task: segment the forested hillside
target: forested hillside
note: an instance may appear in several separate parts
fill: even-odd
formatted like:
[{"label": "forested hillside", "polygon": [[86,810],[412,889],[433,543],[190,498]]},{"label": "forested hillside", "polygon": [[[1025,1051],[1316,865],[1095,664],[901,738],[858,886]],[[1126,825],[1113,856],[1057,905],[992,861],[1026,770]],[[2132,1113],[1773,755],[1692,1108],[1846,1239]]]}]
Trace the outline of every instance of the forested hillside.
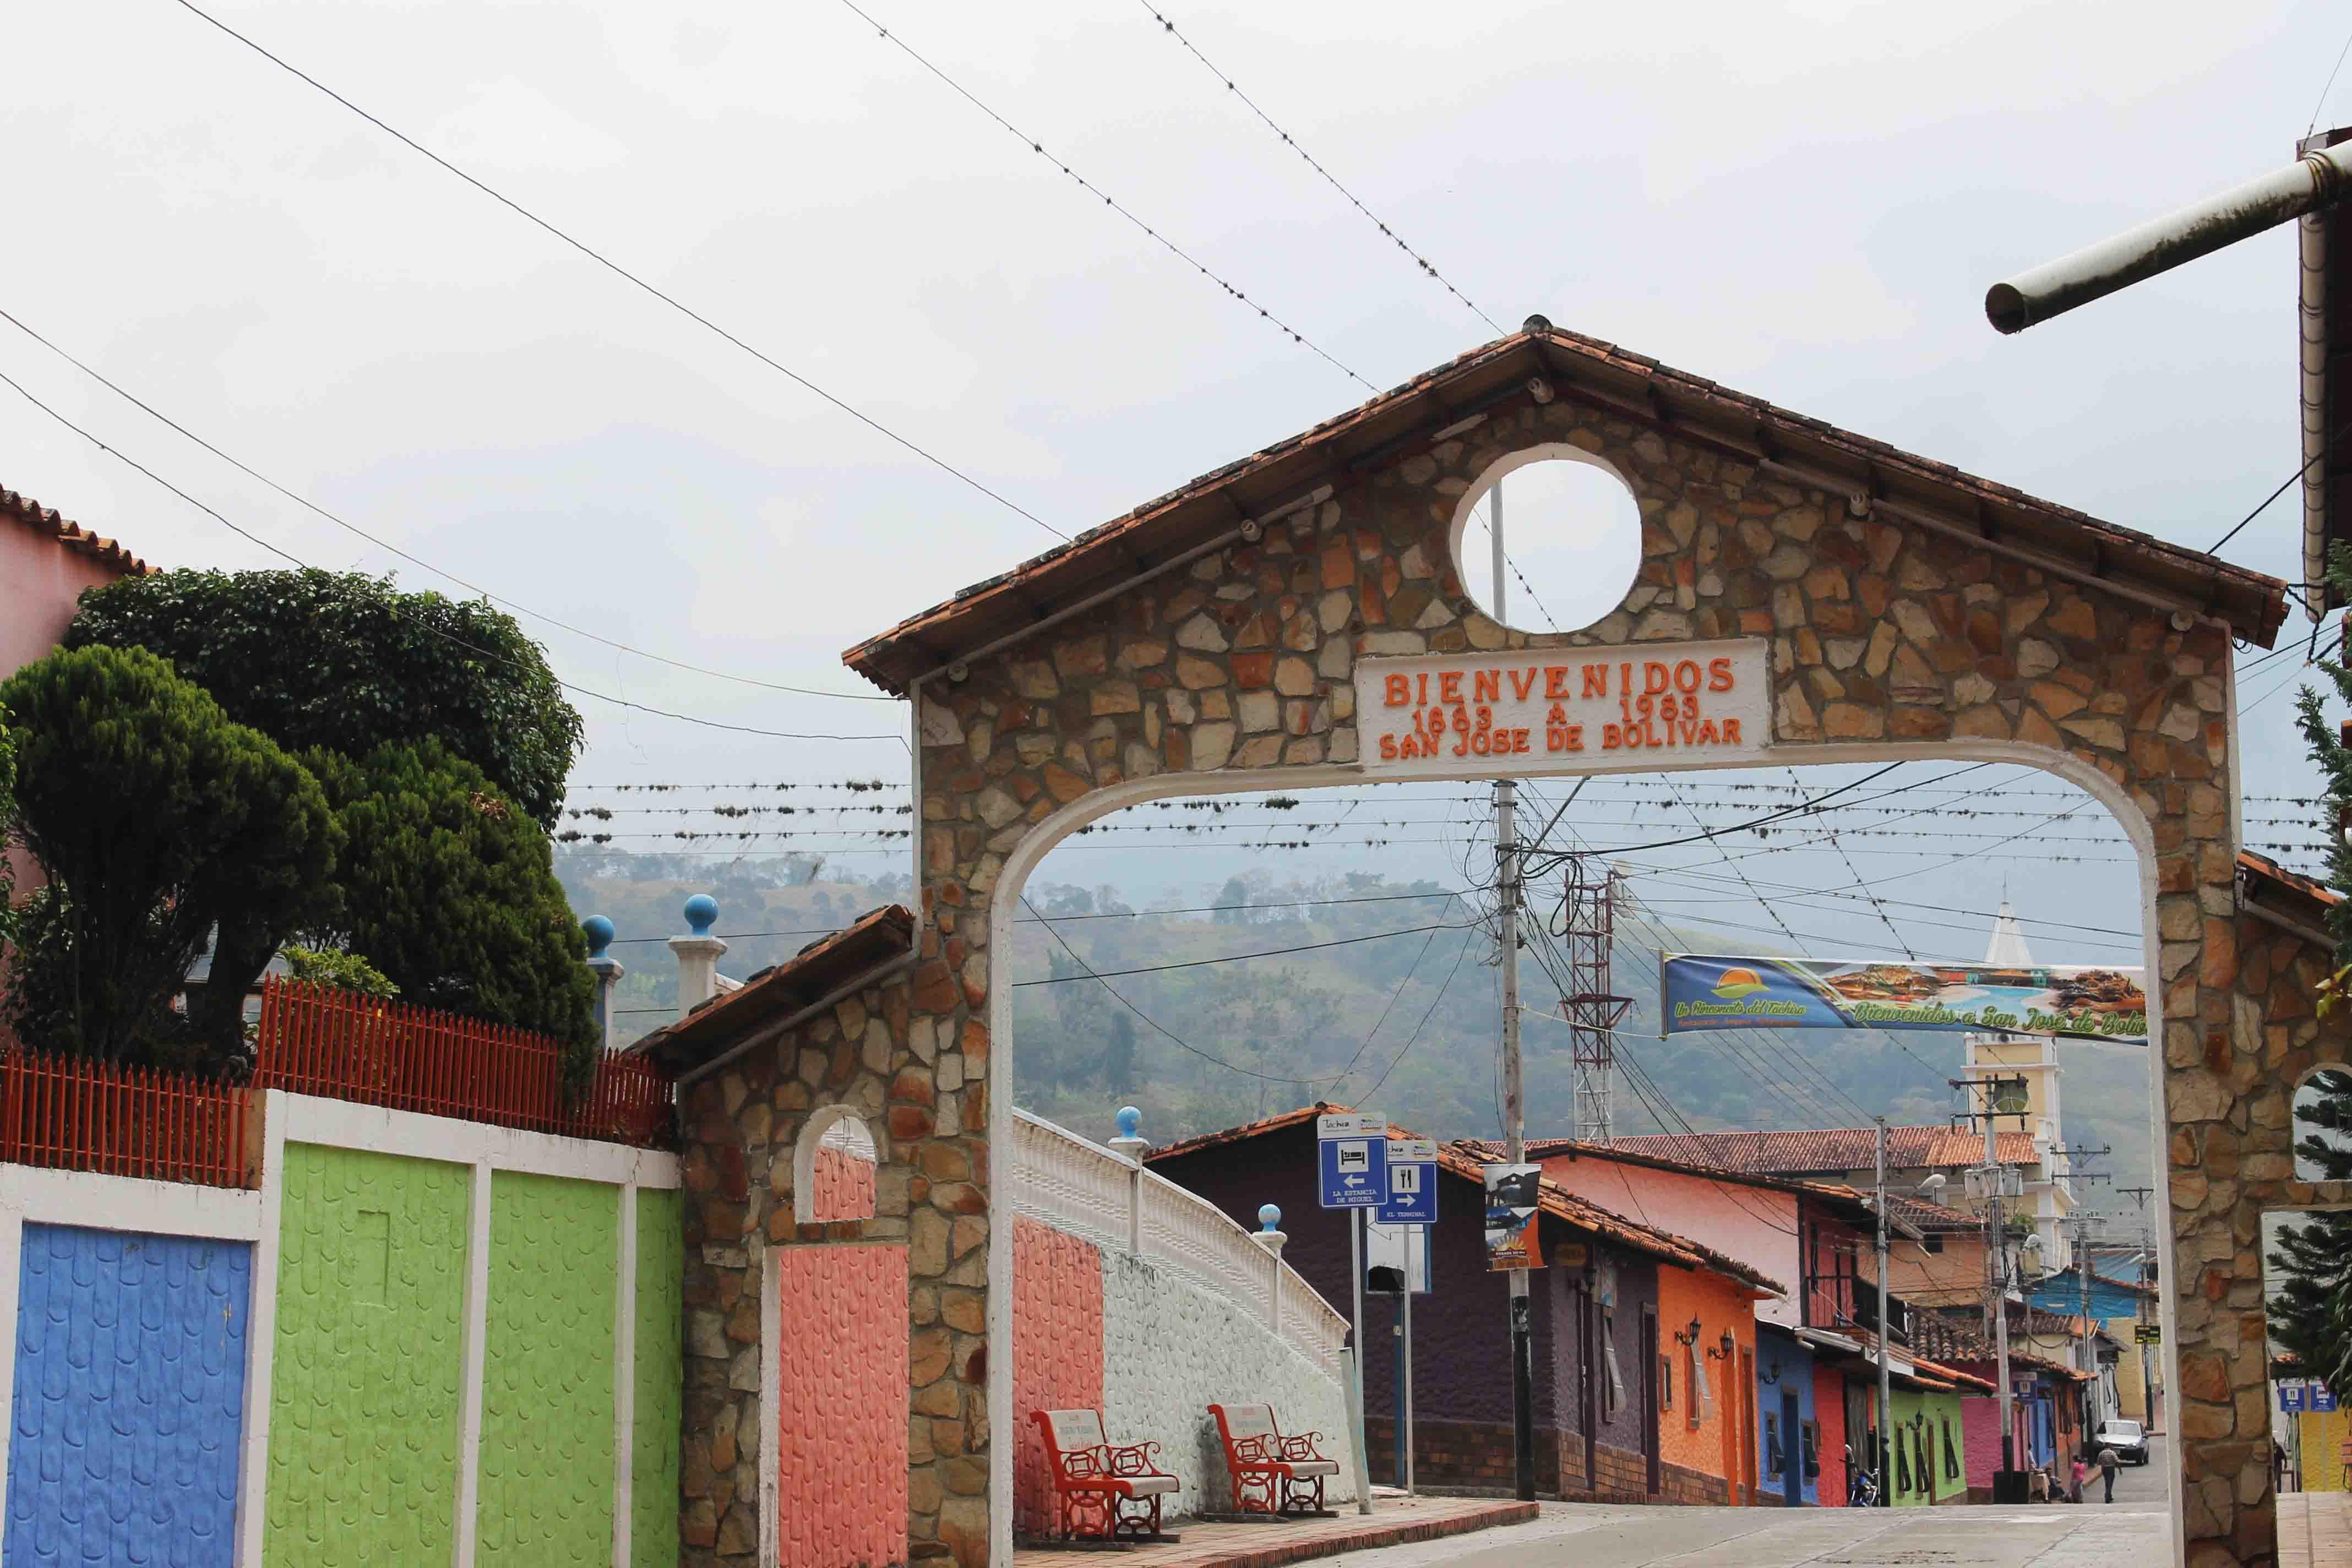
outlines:
[{"label": "forested hillside", "polygon": [[[1463,902],[1434,883],[1397,883],[1360,872],[1319,880],[1249,876],[1156,909],[1134,910],[1111,889],[1033,883],[1022,919],[1000,937],[1013,956],[1015,1102],[1093,1136],[1108,1135],[1116,1107],[1134,1102],[1155,1141],[1215,1130],[1321,1098],[1383,1110],[1396,1121],[1441,1138],[1499,1133],[1499,1008],[1495,942]],[[1656,944],[1619,936],[1615,988],[1635,1001],[1620,1027],[1617,1131],[1860,1125],[1858,1107],[1914,1123],[1943,1121],[1958,1103],[1947,1080],[1960,1072],[1958,1036],[1788,1031],[1760,1041],[1743,1032],[1656,1039]],[[813,862],[742,862],[716,872],[697,860],[565,851],[557,865],[577,910],[611,917],[622,937],[624,1037],[634,1037],[675,1016],[675,962],[658,939],[684,929],[678,909],[692,892],[714,891],[731,947],[721,971],[740,978],[783,959],[866,909],[907,895],[905,876],[872,882],[835,879]],[[2124,1185],[2145,1184],[2149,1167],[2145,1050],[2088,1044],[2062,1047],[2069,1141],[2115,1151],[2096,1165]],[[1530,1015],[1523,1026],[1530,1133],[1572,1131],[1572,1074],[1565,1028]],[[1522,1005],[1557,1017],[1558,991],[1532,955],[1522,962]],[[1678,948],[1721,952],[1719,940],[1668,931]],[[2128,1214],[2131,1205],[2093,1190],[2091,1205]],[[1246,962],[1202,962],[1301,948]]]}]

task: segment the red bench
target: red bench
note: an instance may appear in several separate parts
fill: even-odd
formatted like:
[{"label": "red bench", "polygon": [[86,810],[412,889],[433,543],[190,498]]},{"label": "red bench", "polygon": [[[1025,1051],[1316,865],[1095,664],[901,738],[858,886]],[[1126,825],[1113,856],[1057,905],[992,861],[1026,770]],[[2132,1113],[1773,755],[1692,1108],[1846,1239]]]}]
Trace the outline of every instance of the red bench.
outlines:
[{"label": "red bench", "polygon": [[1179,1490],[1179,1479],[1151,1463],[1160,1446],[1150,1442],[1121,1446],[1108,1443],[1100,1412],[1093,1410],[1032,1411],[1046,1447],[1062,1540],[1082,1535],[1108,1539],[1146,1540],[1161,1538],[1161,1497]]},{"label": "red bench", "polygon": [[1331,1516],[1325,1504],[1325,1480],[1339,1474],[1340,1467],[1317,1451],[1318,1432],[1284,1437],[1279,1432],[1270,1405],[1212,1405],[1232,1482],[1235,1511],[1307,1517]]}]

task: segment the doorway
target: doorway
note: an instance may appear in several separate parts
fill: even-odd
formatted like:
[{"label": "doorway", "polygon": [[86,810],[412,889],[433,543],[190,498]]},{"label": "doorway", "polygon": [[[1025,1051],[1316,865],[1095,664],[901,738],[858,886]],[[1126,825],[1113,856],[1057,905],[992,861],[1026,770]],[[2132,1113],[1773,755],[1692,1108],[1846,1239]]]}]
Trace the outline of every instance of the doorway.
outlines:
[{"label": "doorway", "polygon": [[1646,1470],[1645,1492],[1654,1498],[1663,1491],[1660,1410],[1661,1396],[1658,1322],[1654,1310],[1645,1308],[1642,1315],[1640,1350],[1642,1367],[1642,1444]]},{"label": "doorway", "polygon": [[1803,1466],[1801,1460],[1801,1408],[1796,1391],[1783,1389],[1780,1395],[1780,1423],[1783,1439],[1780,1448],[1782,1502],[1787,1507],[1801,1507],[1803,1501]]}]

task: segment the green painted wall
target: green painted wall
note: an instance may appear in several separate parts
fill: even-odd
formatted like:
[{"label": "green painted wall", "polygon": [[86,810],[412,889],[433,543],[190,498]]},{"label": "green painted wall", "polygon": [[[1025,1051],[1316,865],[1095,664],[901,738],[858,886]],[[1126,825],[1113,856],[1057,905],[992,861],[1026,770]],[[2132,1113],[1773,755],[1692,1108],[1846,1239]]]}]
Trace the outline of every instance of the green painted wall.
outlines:
[{"label": "green painted wall", "polygon": [[[1905,1454],[1905,1464],[1897,1468],[1897,1478],[1907,1468],[1911,1484],[1909,1490],[1897,1490],[1894,1506],[1928,1506],[1965,1494],[1967,1488],[1960,1405],[1958,1395],[1896,1387],[1893,1392],[1893,1407]],[[1947,1460],[1946,1433],[1954,1440]],[[1915,1428],[1914,1420],[1924,1417],[1923,1425]],[[1919,1460],[1926,1456],[1925,1476]]]},{"label": "green painted wall", "polygon": [[265,1560],[275,1568],[445,1568],[451,1559],[464,1355],[463,1326],[471,1173],[466,1166],[291,1143],[286,1146],[265,1516]]},{"label": "green painted wall", "polygon": [[617,1307],[618,1190],[593,1183],[501,1172],[493,1176],[476,1562],[479,1568],[549,1568],[610,1560],[614,1514],[614,1328]]},{"label": "green painted wall", "polygon": [[642,1189],[637,1193],[634,1432],[632,1448],[632,1568],[675,1564],[677,1553],[678,1475],[681,1450],[683,1234],[681,1193]]}]

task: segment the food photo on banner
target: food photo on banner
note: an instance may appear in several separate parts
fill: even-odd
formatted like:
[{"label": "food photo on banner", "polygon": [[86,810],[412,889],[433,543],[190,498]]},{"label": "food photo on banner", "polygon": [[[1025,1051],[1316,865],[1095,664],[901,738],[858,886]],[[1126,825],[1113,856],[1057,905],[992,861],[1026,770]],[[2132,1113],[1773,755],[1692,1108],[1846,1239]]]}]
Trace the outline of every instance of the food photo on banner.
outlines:
[{"label": "food photo on banner", "polygon": [[2146,1044],[2147,1007],[2141,968],[1907,963],[1665,954],[1661,957],[1662,1034],[1734,1027],[1890,1028],[1958,1031],[1998,1030]]},{"label": "food photo on banner", "polygon": [[1485,1232],[1490,1271],[1541,1268],[1544,1264],[1536,1237],[1541,1167],[1536,1164],[1488,1163],[1484,1168],[1486,1200]]}]

